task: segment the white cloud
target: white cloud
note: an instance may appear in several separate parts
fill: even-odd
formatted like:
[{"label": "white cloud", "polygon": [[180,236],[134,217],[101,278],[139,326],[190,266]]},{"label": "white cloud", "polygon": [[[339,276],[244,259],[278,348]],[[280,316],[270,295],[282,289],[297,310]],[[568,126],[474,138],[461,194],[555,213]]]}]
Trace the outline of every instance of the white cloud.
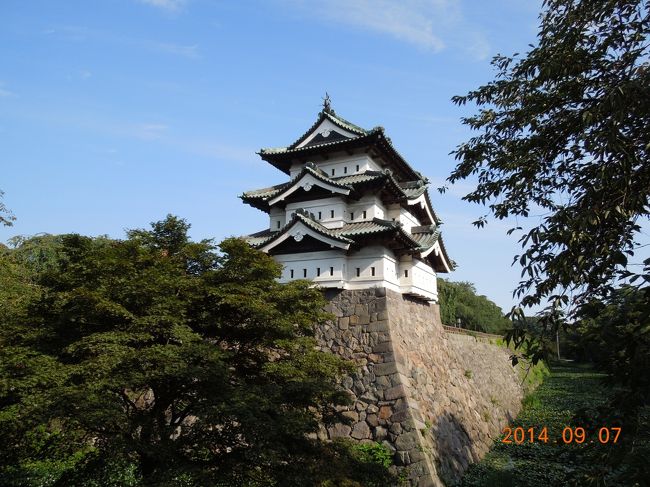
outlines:
[{"label": "white cloud", "polygon": [[1,83],[0,81],[0,98],[5,97],[12,97],[17,95],[13,92],[9,90],[4,88],[4,83]]},{"label": "white cloud", "polygon": [[[43,32],[44,35],[53,36],[58,39],[73,42],[95,42],[106,43],[129,48],[143,49],[161,53],[184,57],[190,59],[196,59],[200,58],[199,47],[197,44],[190,45],[167,42],[149,39],[135,38],[119,35],[111,31],[92,29],[82,26],[76,26],[64,25],[62,26],[56,26]],[[93,74],[89,71],[85,70],[79,73],[84,80]]]},{"label": "white cloud", "polygon": [[176,12],[182,9],[186,4],[188,0],[138,0],[142,3],[170,12]]},{"label": "white cloud", "polygon": [[167,132],[168,126],[163,124],[155,123],[141,123],[143,124],[138,124],[133,127],[133,135],[138,138],[145,140],[155,140],[159,139]]},{"label": "white cloud", "polygon": [[493,55],[489,43],[483,34],[479,32],[472,32],[468,39],[469,43],[465,46],[465,50],[473,57],[480,60],[485,60]]},{"label": "white cloud", "polygon": [[200,58],[198,45],[181,45],[172,43],[156,42],[147,41],[145,43],[146,47],[152,50],[184,57],[191,59],[196,59]]},{"label": "white cloud", "polygon": [[484,59],[489,54],[489,46],[485,38],[474,26],[470,26],[464,18],[459,0],[322,0],[315,2],[304,0],[283,0],[285,4],[289,4],[304,14],[328,21],[368,30],[383,34],[433,52],[438,52],[450,46],[459,48],[480,59]]}]

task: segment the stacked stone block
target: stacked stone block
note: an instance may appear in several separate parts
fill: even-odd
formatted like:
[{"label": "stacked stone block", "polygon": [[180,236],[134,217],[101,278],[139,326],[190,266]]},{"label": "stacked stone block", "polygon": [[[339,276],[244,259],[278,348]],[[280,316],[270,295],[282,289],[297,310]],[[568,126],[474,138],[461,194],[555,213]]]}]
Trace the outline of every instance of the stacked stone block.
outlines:
[{"label": "stacked stone block", "polygon": [[383,288],[354,291],[327,290],[325,295],[329,300],[328,310],[337,318],[317,329],[317,337],[322,348],[330,350],[357,365],[357,372],[344,380],[343,386],[353,398],[353,405],[340,411],[347,423],[336,424],[323,431],[322,436],[331,439],[345,436],[363,442],[374,441],[382,442],[393,452],[396,465],[405,472],[411,486],[441,486],[455,482],[469,464],[481,458],[506,423],[518,412],[522,396],[517,373],[510,365],[507,350],[461,335],[448,335],[442,328],[437,305],[415,300]]}]

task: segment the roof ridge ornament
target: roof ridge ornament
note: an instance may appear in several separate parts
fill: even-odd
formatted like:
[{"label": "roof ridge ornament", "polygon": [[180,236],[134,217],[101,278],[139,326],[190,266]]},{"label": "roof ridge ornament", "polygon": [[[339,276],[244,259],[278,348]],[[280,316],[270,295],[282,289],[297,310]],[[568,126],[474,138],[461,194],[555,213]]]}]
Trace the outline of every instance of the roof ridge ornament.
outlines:
[{"label": "roof ridge ornament", "polygon": [[334,115],[335,113],[331,106],[331,99],[327,91],[326,91],[325,95],[323,98],[323,112],[328,113]]}]

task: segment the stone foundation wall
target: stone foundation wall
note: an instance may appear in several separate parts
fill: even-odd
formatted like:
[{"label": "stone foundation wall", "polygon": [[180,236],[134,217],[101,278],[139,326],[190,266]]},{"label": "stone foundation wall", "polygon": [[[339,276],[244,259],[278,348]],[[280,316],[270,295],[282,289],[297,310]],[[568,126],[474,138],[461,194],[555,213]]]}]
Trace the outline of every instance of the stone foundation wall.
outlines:
[{"label": "stone foundation wall", "polygon": [[361,441],[380,441],[393,451],[396,465],[406,471],[411,486],[441,486],[454,484],[468,465],[482,457],[507,423],[519,411],[522,395],[518,373],[510,364],[508,351],[468,336],[447,334],[442,328],[438,306],[410,299],[384,288],[354,291],[325,291],[330,303],[328,309],[337,319],[316,330],[320,346],[358,364],[357,372],[342,384],[353,397],[354,405],[341,412],[350,424],[336,424],[321,433],[326,438],[348,437]]}]

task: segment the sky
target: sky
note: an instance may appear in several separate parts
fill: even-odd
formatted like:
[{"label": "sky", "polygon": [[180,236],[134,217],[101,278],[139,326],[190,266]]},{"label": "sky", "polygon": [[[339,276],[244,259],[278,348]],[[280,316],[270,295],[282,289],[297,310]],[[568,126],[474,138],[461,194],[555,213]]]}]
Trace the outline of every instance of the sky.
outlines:
[{"label": "sky", "polygon": [[481,230],[471,225],[487,209],[460,200],[472,187],[471,181],[455,184],[443,195],[437,191],[455,166],[452,150],[474,134],[460,122],[475,109],[455,106],[450,100],[492,80],[495,70],[489,65],[492,55],[525,52],[536,37],[540,0],[269,0],[265,1],[157,0],[32,1],[4,0],[0,4],[0,185],[6,205],[17,218],[13,227],[0,227],[0,242],[16,235],[75,233],[123,238],[125,229],[146,227],[172,213],[188,220],[194,240],[252,233],[268,225],[267,215],[242,203],[238,196],[245,191],[284,182],[288,177],[259,158],[258,149],[292,144],[315,120],[327,91],[337,114],[364,128],[383,126],[399,152],[431,181],[432,203],[443,221],[443,240],[458,269],[445,278],[475,283],[477,290],[508,311],[515,302],[511,294],[520,278],[520,269],[510,265],[520,250],[516,237],[505,235],[514,222],[491,222]]}]

